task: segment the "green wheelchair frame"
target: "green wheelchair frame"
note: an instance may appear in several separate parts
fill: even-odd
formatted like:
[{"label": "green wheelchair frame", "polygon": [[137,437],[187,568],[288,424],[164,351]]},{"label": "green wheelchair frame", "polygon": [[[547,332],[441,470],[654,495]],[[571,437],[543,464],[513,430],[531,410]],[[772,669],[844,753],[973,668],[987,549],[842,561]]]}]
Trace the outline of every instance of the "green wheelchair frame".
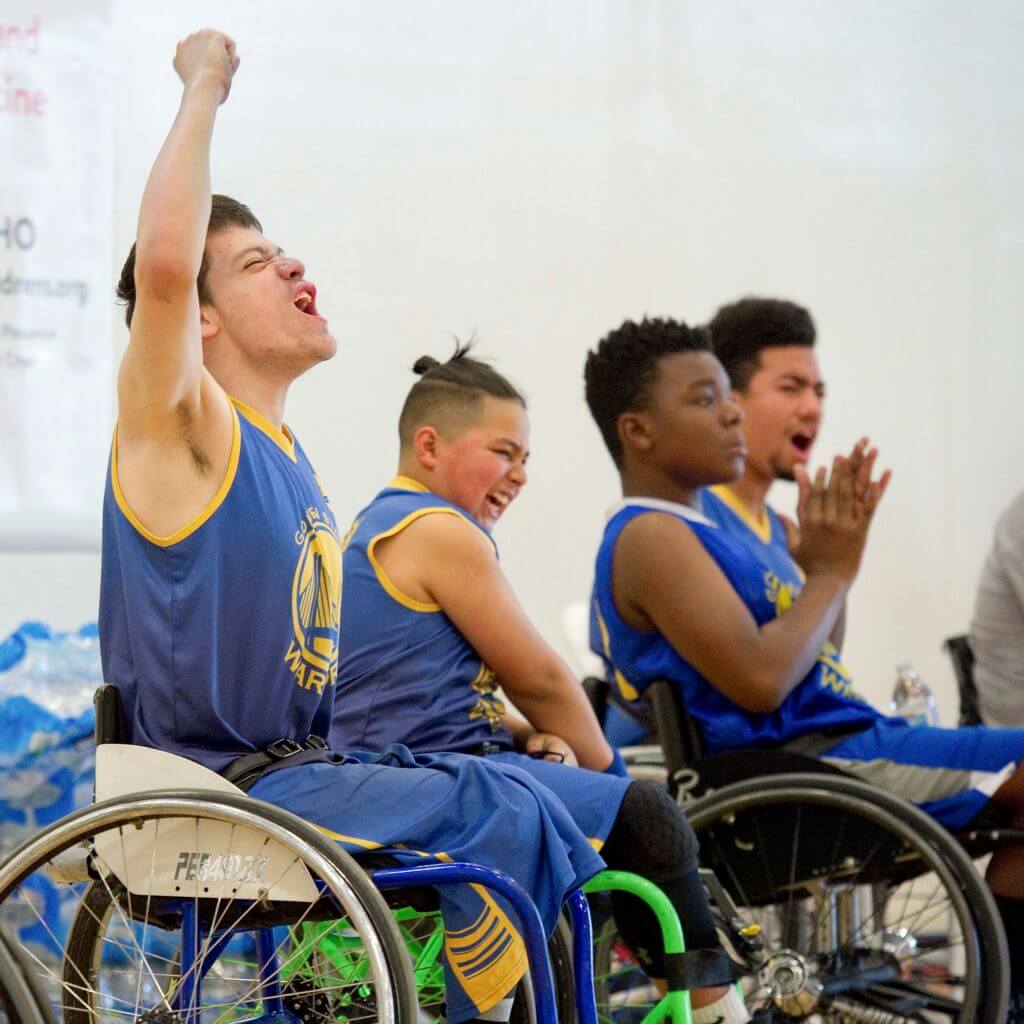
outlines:
[{"label": "green wheelchair frame", "polygon": [[[282,969],[282,980],[286,983],[303,975],[314,956],[329,963],[333,971],[350,983],[359,981],[359,970],[366,970],[365,961],[360,955],[358,939],[347,937],[343,924],[335,921],[304,924],[295,932],[292,949]],[[444,979],[441,961],[444,933],[439,913],[398,907],[393,912],[401,930],[412,964],[417,989],[422,1005],[439,1005],[444,999]],[[679,919],[671,903],[658,886],[636,874],[621,871],[605,870],[586,883],[584,890],[588,895],[616,891],[629,893],[646,903],[655,915],[661,931],[664,952],[669,955],[685,953],[685,944]],[[692,1024],[689,991],[669,989],[643,1017],[638,1024],[661,1024],[664,1020],[676,1024]],[[600,1006],[597,1014],[604,1023],[613,1020]]]}]

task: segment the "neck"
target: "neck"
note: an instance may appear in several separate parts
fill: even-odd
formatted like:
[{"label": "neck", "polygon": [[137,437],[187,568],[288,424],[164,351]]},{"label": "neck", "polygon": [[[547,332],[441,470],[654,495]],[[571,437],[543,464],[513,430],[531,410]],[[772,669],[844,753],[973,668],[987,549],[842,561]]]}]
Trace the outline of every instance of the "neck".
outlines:
[{"label": "neck", "polygon": [[435,491],[431,475],[419,462],[414,455],[407,456],[403,454],[399,460],[396,475],[416,481],[431,491]]},{"label": "neck", "polygon": [[278,429],[282,428],[288,386],[265,380],[249,375],[241,375],[234,377],[230,374],[219,374],[216,379],[230,396],[253,409]]},{"label": "neck", "polygon": [[663,468],[646,465],[626,465],[621,472],[622,493],[624,497],[650,497],[695,507],[699,507],[699,496],[700,486],[671,475]]},{"label": "neck", "polygon": [[765,478],[753,470],[749,465],[741,478],[725,485],[742,503],[752,514],[756,518],[760,519],[764,514],[767,502],[767,496],[773,481]]}]

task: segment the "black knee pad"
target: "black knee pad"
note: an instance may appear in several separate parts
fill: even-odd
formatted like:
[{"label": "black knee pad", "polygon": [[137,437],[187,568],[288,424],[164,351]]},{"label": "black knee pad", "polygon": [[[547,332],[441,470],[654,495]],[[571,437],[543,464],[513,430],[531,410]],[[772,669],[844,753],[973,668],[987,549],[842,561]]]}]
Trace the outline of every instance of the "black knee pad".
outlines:
[{"label": "black knee pad", "polygon": [[657,882],[676,877],[696,869],[698,860],[698,843],[692,828],[663,785],[650,781],[635,781],[627,788],[619,813],[601,853],[609,867],[632,871]]}]

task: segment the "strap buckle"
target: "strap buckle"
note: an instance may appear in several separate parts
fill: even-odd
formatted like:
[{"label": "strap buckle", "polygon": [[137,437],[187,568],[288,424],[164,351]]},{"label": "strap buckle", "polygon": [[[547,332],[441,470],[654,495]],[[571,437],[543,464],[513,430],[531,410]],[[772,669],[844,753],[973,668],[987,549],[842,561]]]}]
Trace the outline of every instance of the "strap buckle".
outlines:
[{"label": "strap buckle", "polygon": [[303,750],[303,746],[291,738],[283,738],[275,741],[267,746],[266,753],[275,760],[281,760],[299,753]]},{"label": "strap buckle", "polygon": [[327,741],[321,736],[314,734],[310,734],[306,739],[304,743],[305,749],[312,750],[318,750],[325,751],[329,749]]}]

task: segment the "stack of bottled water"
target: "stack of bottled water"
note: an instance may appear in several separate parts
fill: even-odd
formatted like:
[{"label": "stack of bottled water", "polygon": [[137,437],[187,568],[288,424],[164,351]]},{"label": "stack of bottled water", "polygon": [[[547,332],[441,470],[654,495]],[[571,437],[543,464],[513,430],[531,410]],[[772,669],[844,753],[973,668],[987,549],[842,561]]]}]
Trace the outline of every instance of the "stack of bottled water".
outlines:
[{"label": "stack of bottled water", "polygon": [[[102,681],[96,625],[88,625],[74,633],[58,632],[39,622],[27,622],[0,644],[0,860],[22,841],[79,806],[87,805],[92,797],[94,761],[92,694]],[[40,902],[24,920],[6,920],[2,922],[34,956],[44,960],[57,954],[56,939],[62,941],[75,900],[70,886],[58,887],[41,875],[35,883]]]}]

